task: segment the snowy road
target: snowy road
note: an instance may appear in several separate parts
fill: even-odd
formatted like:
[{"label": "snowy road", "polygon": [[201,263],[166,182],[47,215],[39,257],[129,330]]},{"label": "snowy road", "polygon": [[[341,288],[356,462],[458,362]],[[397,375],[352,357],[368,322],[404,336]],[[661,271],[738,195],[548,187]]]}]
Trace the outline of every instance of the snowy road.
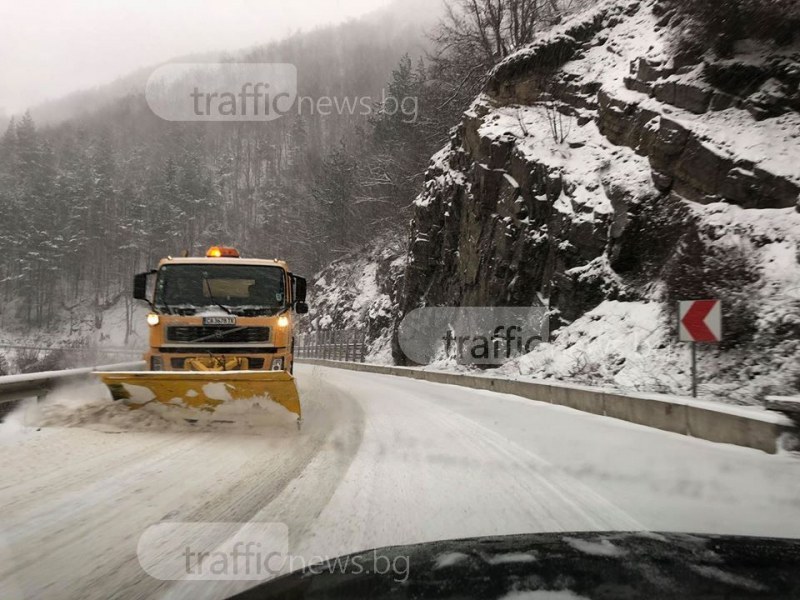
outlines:
[{"label": "snowy road", "polygon": [[306,366],[297,369],[307,418],[302,433],[290,427],[260,435],[225,430],[197,431],[117,427],[113,418],[90,425],[92,410],[71,408],[81,419],[65,419],[71,425],[1,432],[0,449],[5,457],[0,468],[0,598],[220,598],[253,584],[156,581],[143,572],[136,558],[137,539],[148,526],[163,521],[277,521],[289,525],[291,554],[302,556],[334,556],[375,547],[458,537],[545,531],[649,529],[800,537],[800,459],[706,442],[515,397],[385,376]]}]

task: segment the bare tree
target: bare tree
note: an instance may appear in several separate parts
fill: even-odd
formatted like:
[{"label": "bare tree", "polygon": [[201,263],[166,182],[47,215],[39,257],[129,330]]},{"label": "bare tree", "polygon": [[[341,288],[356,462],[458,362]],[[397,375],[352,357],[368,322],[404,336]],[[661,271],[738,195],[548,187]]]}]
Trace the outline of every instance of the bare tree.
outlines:
[{"label": "bare tree", "polygon": [[479,91],[492,67],[518,49],[533,42],[539,31],[558,22],[564,12],[572,7],[574,0],[447,0],[445,15],[431,36],[436,46],[436,52],[429,57],[432,64],[432,75],[450,91],[444,99],[442,106],[453,104],[461,110]]},{"label": "bare tree", "polygon": [[558,0],[450,0],[446,5],[445,17],[434,35],[434,39],[439,47],[440,52],[456,52],[478,58],[482,64],[491,65],[501,60],[517,49],[532,42],[541,26],[551,25],[558,20],[560,13]]},{"label": "bare tree", "polygon": [[543,103],[544,108],[552,137],[555,143],[559,144],[563,144],[570,135],[572,126],[572,117],[566,116],[560,111],[558,106],[552,98]]}]

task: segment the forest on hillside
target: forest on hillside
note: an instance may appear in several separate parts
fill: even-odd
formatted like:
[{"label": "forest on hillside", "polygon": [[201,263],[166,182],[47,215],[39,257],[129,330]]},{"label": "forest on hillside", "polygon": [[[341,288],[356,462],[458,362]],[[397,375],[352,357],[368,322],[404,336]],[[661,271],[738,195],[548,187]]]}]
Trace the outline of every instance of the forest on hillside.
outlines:
[{"label": "forest on hillside", "polygon": [[[38,127],[30,113],[9,123],[0,143],[0,294],[6,307],[1,317],[5,326],[48,327],[63,310],[86,306],[97,314],[128,295],[132,274],[150,268],[158,258],[186,251],[195,255],[214,242],[234,245],[247,255],[283,257],[299,272],[310,274],[387,231],[400,231],[407,226],[413,198],[418,194],[430,156],[447,140],[449,131],[481,87],[490,68],[515,49],[533,40],[537,31],[558,19],[575,0],[517,0],[505,2],[454,0],[448,3],[439,24],[426,28],[424,21],[393,26],[384,19],[367,19],[301,34],[232,57],[242,62],[288,62],[297,65],[299,96],[374,98],[371,114],[290,114],[266,123],[187,123],[162,121],[149,110],[143,92],[131,94],[57,124]],[[413,99],[414,116],[382,106],[383,98]]]},{"label": "forest on hillside", "polygon": [[[151,267],[158,258],[183,252],[200,253],[211,243],[236,245],[247,255],[286,258],[300,272],[311,272],[364,239],[365,232],[377,232],[400,219],[395,207],[410,204],[414,179],[447,130],[426,120],[408,124],[402,114],[384,115],[376,105],[372,115],[291,115],[270,123],[186,123],[162,121],[149,110],[142,91],[55,125],[39,127],[29,113],[10,122],[0,141],[0,292],[4,303],[3,322],[45,328],[65,309],[84,304],[99,312],[129,294],[131,275]],[[408,25],[389,33],[372,22],[357,22],[303,34],[253,50],[237,59],[248,62],[293,62],[301,75],[298,93],[309,96],[359,95],[380,100],[383,92],[420,98],[420,112],[429,113],[435,91],[427,86],[422,31]]]}]

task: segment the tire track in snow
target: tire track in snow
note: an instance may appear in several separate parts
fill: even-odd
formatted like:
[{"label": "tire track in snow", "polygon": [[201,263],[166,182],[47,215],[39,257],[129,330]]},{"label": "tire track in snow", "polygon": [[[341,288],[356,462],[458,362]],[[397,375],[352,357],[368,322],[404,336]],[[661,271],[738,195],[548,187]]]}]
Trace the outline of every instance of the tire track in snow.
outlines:
[{"label": "tire track in snow", "polygon": [[[0,542],[15,559],[0,566],[0,585],[4,591],[18,588],[29,598],[148,598],[166,593],[176,584],[154,580],[142,571],[135,554],[139,536],[148,526],[162,520],[246,522],[275,501],[289,484],[300,477],[311,461],[324,448],[337,450],[335,458],[313,477],[321,483],[310,506],[295,508],[300,515],[310,508],[315,515],[327,501],[325,487],[332,494],[358,445],[363,419],[356,404],[324,393],[324,383],[316,376],[301,381],[307,416],[305,430],[268,431],[266,437],[202,431],[128,432],[113,435],[77,428],[44,430],[51,441],[43,446],[32,436],[15,448],[18,460],[32,460],[36,466],[23,475],[7,477],[15,481],[0,493],[0,501],[17,509],[4,512]],[[71,461],[57,455],[58,468],[48,467],[48,457],[59,445],[79,460]],[[216,597],[212,589],[202,585],[194,588],[191,598]],[[109,450],[87,458],[86,446]],[[35,476],[39,469],[45,472],[45,481],[38,481]],[[353,441],[349,445],[338,443],[343,434]],[[274,517],[282,515],[276,507]]]},{"label": "tire track in snow", "polygon": [[438,418],[443,422],[456,424],[456,429],[463,435],[470,438],[476,445],[481,445],[505,458],[514,465],[517,472],[528,473],[528,477],[521,479],[520,483],[529,489],[532,495],[537,494],[536,486],[540,485],[549,489],[554,497],[572,508],[574,512],[563,525],[556,514],[551,513],[554,518],[552,525],[556,527],[555,531],[574,531],[576,522],[573,517],[578,516],[585,521],[588,526],[585,530],[611,531],[632,531],[644,529],[643,525],[623,510],[587,486],[535,453],[507,439],[487,427],[452,410],[436,407],[441,413]]},{"label": "tire track in snow", "polygon": [[414,543],[441,539],[526,532],[619,529],[640,529],[639,524],[616,506],[532,452],[514,444],[496,432],[440,405],[436,386],[417,382],[411,391],[402,379],[331,370],[328,381],[342,392],[357,398],[367,416],[363,443],[344,480],[313,528],[312,535],[301,544],[302,553],[332,556],[392,544]]}]

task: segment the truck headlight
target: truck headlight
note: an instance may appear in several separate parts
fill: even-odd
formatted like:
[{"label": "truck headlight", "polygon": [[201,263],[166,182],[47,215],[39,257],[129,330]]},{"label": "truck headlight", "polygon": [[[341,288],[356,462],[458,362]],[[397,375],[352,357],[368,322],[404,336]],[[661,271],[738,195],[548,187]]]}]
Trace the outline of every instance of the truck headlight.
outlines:
[{"label": "truck headlight", "polygon": [[151,371],[163,371],[163,360],[161,356],[151,356]]},{"label": "truck headlight", "polygon": [[276,358],[272,360],[271,367],[271,371],[283,371],[284,369],[284,358]]},{"label": "truck headlight", "polygon": [[158,325],[160,323],[160,319],[159,315],[152,313],[148,314],[146,319],[148,324],[149,325],[154,327]]},{"label": "truck headlight", "polygon": [[288,327],[289,323],[289,321],[288,317],[284,316],[280,316],[278,320],[278,325],[280,328],[284,328]]}]

